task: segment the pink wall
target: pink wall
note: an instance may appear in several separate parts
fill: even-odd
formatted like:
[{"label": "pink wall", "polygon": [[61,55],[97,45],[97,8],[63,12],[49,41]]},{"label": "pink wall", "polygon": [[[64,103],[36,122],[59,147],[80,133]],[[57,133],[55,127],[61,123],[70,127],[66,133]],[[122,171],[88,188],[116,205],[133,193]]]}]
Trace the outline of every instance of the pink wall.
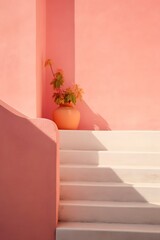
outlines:
[{"label": "pink wall", "polygon": [[8,0],[4,1],[0,1],[0,34],[1,38],[0,47],[0,69],[1,67],[0,76],[0,98],[4,101],[10,105],[14,107],[23,113],[30,116],[36,116],[36,110],[35,106],[36,102],[36,81],[35,83],[36,75],[35,67],[36,65],[36,57],[35,53],[36,47],[36,23],[35,19],[36,9],[36,4],[35,0],[33,1],[19,0],[13,1]]},{"label": "pink wall", "polygon": [[[159,32],[160,26],[160,2],[156,0],[118,1],[100,0],[70,0],[66,1],[60,0],[41,0],[27,1],[21,0],[11,1],[7,0],[0,3],[0,34],[1,38],[0,49],[1,58],[0,63],[1,70],[0,75],[0,98],[26,115],[34,117],[43,115],[43,117],[52,118],[52,112],[55,107],[52,98],[52,90],[50,85],[51,75],[48,71],[45,78],[43,65],[45,58],[52,58],[56,68],[63,68],[67,84],[75,82],[81,85],[85,89],[84,102],[78,104],[78,108],[81,110],[82,116],[80,128],[85,129],[159,129],[160,111],[159,79],[160,75],[160,36]],[[47,49],[45,54],[45,39]]]},{"label": "pink wall", "polygon": [[[74,0],[66,0],[68,1],[60,0],[47,0],[46,3],[47,3],[46,8],[47,8],[46,25],[46,58],[51,58],[53,61],[55,69],[59,68],[63,69],[65,77],[67,84],[74,82],[75,61],[74,60],[74,21]],[[56,107],[54,104],[52,97],[53,93],[50,84],[52,77],[50,73],[49,69],[46,69],[46,79],[45,86],[46,84],[45,93],[45,101],[43,113],[43,117],[52,118],[52,112]]]},{"label": "pink wall", "polygon": [[[81,110],[82,116],[80,127],[82,129],[160,129],[160,96],[159,92],[160,84],[160,35],[159,31],[160,27],[160,1],[154,0],[137,0],[133,1],[119,0],[112,1],[108,0],[71,0],[67,1],[59,0],[48,0],[47,13],[47,56],[53,59],[57,67],[61,67],[64,71],[67,82],[74,80],[85,89],[84,102],[78,104],[78,108]],[[49,83],[52,75],[48,75],[46,81],[47,87],[45,116],[51,118],[52,109],[54,108],[51,98],[52,92]]]},{"label": "pink wall", "polygon": [[58,146],[57,129],[53,122],[45,119],[28,119],[8,106],[0,100],[0,184],[0,189],[1,193],[0,200],[0,239],[5,240],[54,240],[57,217],[57,211],[59,190],[56,186],[56,182],[58,188],[59,171],[58,152],[57,150]]},{"label": "pink wall", "polygon": [[13,1],[7,0],[5,1],[0,1],[0,34],[1,38],[0,43],[0,56],[1,54],[0,63],[0,99],[7,103],[26,115],[34,117],[37,116],[41,116],[42,102],[42,81],[44,73],[42,61],[45,60],[45,12],[45,8],[46,0],[17,0]]},{"label": "pink wall", "polygon": [[[42,113],[43,87],[45,76],[44,62],[46,57],[45,54],[46,24],[45,20],[46,16],[46,0],[33,0],[25,1],[21,0],[11,1],[0,1],[0,34],[1,38],[0,45],[0,66],[1,70],[0,75],[0,171],[0,187],[1,191],[0,204],[0,239],[7,240],[29,240],[55,240],[55,230],[58,217],[59,185],[58,149],[57,129],[53,122],[43,119],[27,119],[22,113],[31,117],[40,117]],[[18,110],[20,113],[13,109],[11,106]]]},{"label": "pink wall", "polygon": [[159,92],[160,86],[160,26],[160,1],[154,0],[121,1],[117,0],[113,1],[107,0],[75,0],[75,78],[85,89],[85,105],[80,106],[82,113],[85,117],[81,123],[81,128],[92,128],[94,124],[103,129],[108,126],[112,129],[160,129],[160,96]]},{"label": "pink wall", "polygon": [[46,0],[36,0],[36,104],[37,116],[41,118],[44,106],[43,105],[45,101],[45,95],[44,97],[45,91],[45,79],[46,79],[45,75],[45,71],[44,64],[46,57]]}]

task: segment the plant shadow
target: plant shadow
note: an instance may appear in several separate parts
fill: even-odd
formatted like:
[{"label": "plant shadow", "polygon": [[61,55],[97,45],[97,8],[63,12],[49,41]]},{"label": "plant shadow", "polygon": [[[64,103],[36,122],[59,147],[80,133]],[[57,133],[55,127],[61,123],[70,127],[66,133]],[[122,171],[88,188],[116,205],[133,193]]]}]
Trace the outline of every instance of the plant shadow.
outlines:
[{"label": "plant shadow", "polygon": [[80,123],[79,125],[79,129],[88,130],[111,130],[109,123],[100,115],[99,114],[94,112],[87,104],[83,99],[81,102],[77,103],[77,109],[80,111],[81,115]]}]

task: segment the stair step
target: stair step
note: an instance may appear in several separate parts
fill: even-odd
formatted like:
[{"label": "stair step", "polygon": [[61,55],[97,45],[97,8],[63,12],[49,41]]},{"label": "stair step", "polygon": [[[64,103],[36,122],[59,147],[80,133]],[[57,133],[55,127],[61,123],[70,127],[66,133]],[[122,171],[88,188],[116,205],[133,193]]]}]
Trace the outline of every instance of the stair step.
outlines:
[{"label": "stair step", "polygon": [[151,240],[160,240],[160,144],[160,131],[101,131],[79,130],[60,130],[60,192],[59,221],[56,233],[56,240]]},{"label": "stair step", "polygon": [[59,217],[59,221],[80,222],[98,222],[115,223],[146,224],[160,224],[160,203],[153,203],[121,202],[116,202],[96,201],[60,201]]},{"label": "stair step", "polygon": [[159,166],[160,168],[160,152],[131,152],[123,151],[125,152],[119,151],[102,151],[72,150],[61,150],[60,153],[61,164],[70,164],[93,165],[97,166],[102,165],[112,166],[117,165],[122,165],[139,166],[137,165],[146,166],[144,165],[151,166]]},{"label": "stair step", "polygon": [[60,224],[59,222],[56,232],[56,239],[59,240],[67,240],[65,239],[72,240],[159,240],[160,238],[160,225],[153,225],[121,224],[114,224],[100,223],[102,224],[96,223],[90,223],[74,222],[76,223],[70,222],[61,222]]},{"label": "stair step", "polygon": [[156,152],[160,152],[160,131],[98,131],[80,130],[74,131],[76,130],[61,130],[59,131],[60,135],[60,147],[61,149],[90,150],[99,150],[122,151],[133,151]]},{"label": "stair step", "polygon": [[61,164],[60,168],[61,180],[62,181],[78,181],[109,182],[117,182],[134,183],[138,182],[153,183],[160,183],[160,168],[151,166],[139,166],[135,167],[125,166],[115,166],[111,168],[104,165],[104,166],[97,166],[75,165],[67,165]]},{"label": "stair step", "polygon": [[60,198],[63,200],[91,200],[96,201],[94,200],[101,201],[120,201],[127,202],[125,201],[134,202],[148,202],[153,201],[160,202],[160,183],[156,184],[148,184],[144,183],[138,184],[113,183],[99,182],[61,182],[60,187]]}]

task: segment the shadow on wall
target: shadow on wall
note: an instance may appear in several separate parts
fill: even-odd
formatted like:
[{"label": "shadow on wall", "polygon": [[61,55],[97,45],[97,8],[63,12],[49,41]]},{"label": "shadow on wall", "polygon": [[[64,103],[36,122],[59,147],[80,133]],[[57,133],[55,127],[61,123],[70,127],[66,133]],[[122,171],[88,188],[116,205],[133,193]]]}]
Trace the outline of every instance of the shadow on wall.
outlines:
[{"label": "shadow on wall", "polygon": [[29,119],[0,100],[0,190],[1,194],[0,201],[0,211],[1,215],[0,224],[0,239],[7,240],[36,240],[34,239],[43,240],[53,240],[56,226],[56,195],[58,200],[56,185],[57,149],[57,138],[56,134],[57,129],[52,121],[44,119]]},{"label": "shadow on wall", "polygon": [[108,122],[100,115],[94,112],[93,111],[86,103],[86,102],[82,100],[80,103],[77,103],[77,107],[80,111],[81,113],[81,118],[79,126],[79,129],[90,130],[111,130],[111,129]]}]

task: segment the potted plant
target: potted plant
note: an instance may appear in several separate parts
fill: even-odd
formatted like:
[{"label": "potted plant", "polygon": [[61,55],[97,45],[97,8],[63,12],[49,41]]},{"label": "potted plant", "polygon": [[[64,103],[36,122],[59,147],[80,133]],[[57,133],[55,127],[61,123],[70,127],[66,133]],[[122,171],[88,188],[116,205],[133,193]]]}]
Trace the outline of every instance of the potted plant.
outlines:
[{"label": "potted plant", "polygon": [[70,87],[64,88],[64,78],[62,70],[53,71],[52,63],[51,59],[47,59],[45,63],[45,66],[49,66],[52,74],[52,80],[50,84],[52,85],[53,89],[53,96],[54,101],[58,106],[58,107],[53,113],[53,119],[54,121],[57,125],[59,129],[77,129],[79,124],[80,118],[80,113],[74,106],[76,105],[77,101],[82,99],[83,91],[82,87],[81,89],[77,84],[74,84]]}]

